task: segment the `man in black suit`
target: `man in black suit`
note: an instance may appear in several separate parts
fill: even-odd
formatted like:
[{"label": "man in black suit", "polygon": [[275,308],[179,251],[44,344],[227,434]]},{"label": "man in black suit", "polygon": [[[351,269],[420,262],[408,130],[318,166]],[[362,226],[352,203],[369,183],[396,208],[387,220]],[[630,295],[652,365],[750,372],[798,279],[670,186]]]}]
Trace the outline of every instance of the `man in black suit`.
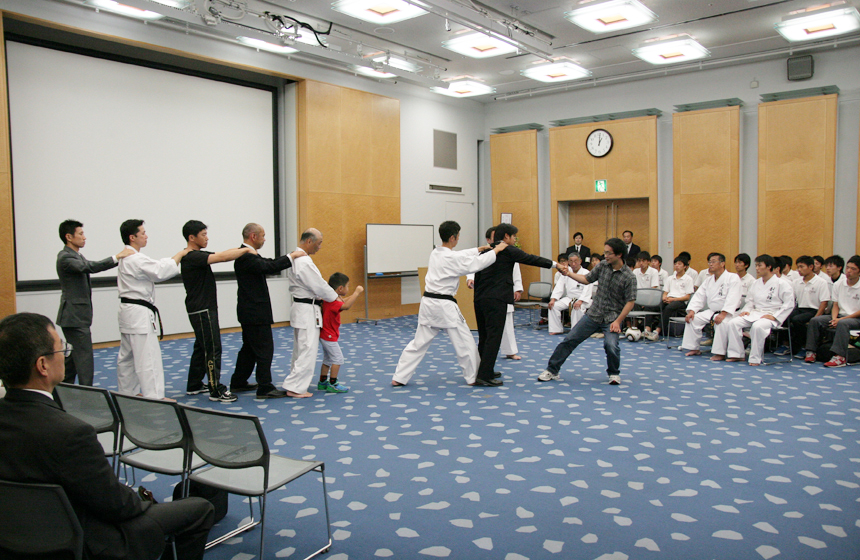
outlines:
[{"label": "man in black suit", "polygon": [[[287,396],[286,391],[276,389],[272,382],[271,369],[274,352],[274,343],[270,325],[274,322],[266,275],[276,274],[292,266],[292,259],[306,254],[300,251],[273,259],[264,258],[258,254],[250,252],[243,255],[233,262],[238,286],[237,301],[237,314],[242,330],[242,346],[237,357],[235,370],[231,379],[230,392],[236,392],[256,390],[257,399],[282,398]],[[265,244],[265,229],[257,223],[249,223],[243,229],[243,247],[249,247],[258,252]],[[256,384],[250,384],[248,380],[256,365]]]},{"label": "man in black suit", "polygon": [[502,379],[497,379],[494,370],[495,362],[500,348],[506,318],[507,304],[514,304],[513,275],[514,263],[550,268],[557,266],[557,262],[541,257],[528,254],[514,246],[518,229],[510,224],[499,224],[494,231],[494,245],[503,241],[509,246],[497,254],[495,263],[477,273],[475,277],[475,286],[474,303],[479,334],[479,351],[481,359],[475,384],[481,386],[499,386],[503,384]]},{"label": "man in black suit", "polygon": [[179,559],[201,559],[214,518],[214,507],[203,498],[191,498],[163,504],[142,501],[134,490],[118,480],[106,458],[92,426],[64,412],[52,398],[51,391],[65,378],[64,358],[71,349],[61,340],[49,318],[31,313],[19,313],[0,320],[0,378],[9,390],[0,404],[0,478],[20,482],[57,484],[63,487],[83,529],[86,557],[93,559],[155,560],[164,550],[166,536],[174,535]]},{"label": "man in black suit", "polygon": [[81,385],[93,386],[94,368],[91,331],[93,313],[90,274],[104,271],[116,267],[120,259],[133,254],[133,250],[126,248],[114,256],[98,261],[89,261],[80,252],[86,242],[82,223],[75,220],[66,220],[59,225],[59,235],[65,246],[57,255],[56,268],[61,287],[61,297],[57,321],[66,339],[73,347],[71,355],[66,359],[66,383],[74,383],[76,376]]},{"label": "man in black suit", "polygon": [[626,249],[624,256],[624,261],[631,257],[635,259],[641,251],[640,247],[633,243],[633,232],[629,230],[625,230],[622,234],[622,238]]},{"label": "man in black suit", "polygon": [[591,261],[591,252],[589,247],[583,245],[583,235],[580,231],[573,234],[573,245],[569,246],[564,253],[566,256],[573,252],[578,253],[584,266],[588,268]]}]

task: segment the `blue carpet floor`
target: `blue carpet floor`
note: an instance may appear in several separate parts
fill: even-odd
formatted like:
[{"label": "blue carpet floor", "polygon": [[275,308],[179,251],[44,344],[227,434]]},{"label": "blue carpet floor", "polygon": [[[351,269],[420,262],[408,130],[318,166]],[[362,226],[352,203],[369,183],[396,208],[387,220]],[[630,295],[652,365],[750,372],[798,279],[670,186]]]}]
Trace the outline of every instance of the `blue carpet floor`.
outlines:
[{"label": "blue carpet floor", "polygon": [[[607,386],[602,340],[590,339],[574,352],[563,368],[561,381],[540,383],[535,379],[561,337],[525,328],[515,329],[523,361],[498,360],[506,384],[500,388],[474,388],[465,385],[446,335],[439,336],[409,386],[394,389],[389,383],[399,356],[415,331],[416,316],[343,326],[341,341],[346,361],[339,379],[351,389],[347,394],[315,393],[311,399],[257,401],[247,392],[229,406],[183,395],[193,339],[162,342],[168,396],[193,405],[260,416],[272,451],[290,457],[325,461],[334,544],[326,559],[425,558],[530,560],[549,559],[859,559],[860,551],[860,368],[831,369],[799,362],[754,368],[741,363],[712,363],[705,357],[688,358],[660,344],[622,342],[622,386]],[[270,495],[266,523],[266,558],[303,558],[326,541],[320,479],[313,473]],[[206,560],[249,560],[258,556],[259,528],[209,550]],[[288,372],[292,346],[292,329],[275,329],[275,379],[277,384]],[[97,385],[115,387],[116,348],[96,350]],[[248,501],[232,495],[229,514],[213,531],[213,536],[238,525],[248,514]],[[137,480],[167,500],[177,479],[140,472]],[[242,335],[224,335],[223,378],[228,382]]]}]

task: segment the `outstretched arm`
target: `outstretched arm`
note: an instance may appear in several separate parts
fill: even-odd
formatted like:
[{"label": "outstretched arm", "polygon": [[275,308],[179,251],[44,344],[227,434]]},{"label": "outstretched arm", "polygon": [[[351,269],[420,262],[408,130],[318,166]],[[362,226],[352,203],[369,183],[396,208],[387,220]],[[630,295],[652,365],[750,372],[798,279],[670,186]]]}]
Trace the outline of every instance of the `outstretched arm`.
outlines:
[{"label": "outstretched arm", "polygon": [[242,248],[230,249],[209,255],[207,260],[208,264],[214,264],[216,263],[233,261],[243,255],[250,252],[256,254],[256,251],[250,247],[240,247]]},{"label": "outstretched arm", "polygon": [[363,294],[364,288],[360,285],[355,288],[353,293],[345,299],[342,308],[341,306],[341,311],[350,309],[356,301],[362,292]]}]

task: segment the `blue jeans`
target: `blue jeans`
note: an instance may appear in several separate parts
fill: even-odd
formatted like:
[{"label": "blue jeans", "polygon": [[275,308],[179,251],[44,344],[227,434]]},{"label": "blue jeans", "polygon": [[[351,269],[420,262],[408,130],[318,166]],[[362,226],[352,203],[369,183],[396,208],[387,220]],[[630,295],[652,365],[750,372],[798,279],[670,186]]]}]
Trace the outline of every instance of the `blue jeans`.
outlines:
[{"label": "blue jeans", "polygon": [[554,374],[558,374],[564,362],[576,347],[596,332],[604,332],[604,347],[607,358],[607,375],[620,374],[620,360],[619,333],[610,332],[610,323],[598,323],[586,314],[571,330],[557,347],[550,358],[546,369]]}]

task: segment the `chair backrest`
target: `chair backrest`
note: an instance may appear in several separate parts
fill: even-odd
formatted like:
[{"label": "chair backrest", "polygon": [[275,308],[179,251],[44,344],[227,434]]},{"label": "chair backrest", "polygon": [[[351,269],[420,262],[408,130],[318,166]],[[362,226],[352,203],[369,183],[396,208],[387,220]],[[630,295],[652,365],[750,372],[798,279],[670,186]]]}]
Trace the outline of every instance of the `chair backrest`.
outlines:
[{"label": "chair backrest", "polygon": [[535,299],[539,300],[550,296],[552,292],[552,285],[548,282],[532,282],[529,284],[528,295],[529,299]]},{"label": "chair backrest", "polygon": [[658,307],[662,302],[662,290],[655,288],[638,288],[637,291],[636,304],[646,307]]},{"label": "chair backrest", "polygon": [[270,454],[266,439],[259,420],[256,416],[208,410],[189,406],[180,406],[179,409],[184,416],[191,434],[191,446],[195,453],[208,463],[223,468],[243,468],[255,466],[262,466],[267,470]]},{"label": "chair backrest", "polygon": [[190,444],[187,429],[184,424],[184,420],[179,411],[179,405],[173,402],[113,393],[120,418],[123,436],[127,438],[140,448],[154,450],[161,450],[177,448],[187,450]]},{"label": "chair backrest", "polygon": [[71,558],[78,560],[82,559],[83,541],[83,531],[75,513],[62,487],[58,485],[13,482],[0,480],[0,550],[22,555],[44,555],[51,558]]},{"label": "chair backrest", "polygon": [[79,419],[92,425],[98,433],[118,430],[119,418],[110,395],[106,389],[61,383],[54,389],[61,405],[66,412]]}]

